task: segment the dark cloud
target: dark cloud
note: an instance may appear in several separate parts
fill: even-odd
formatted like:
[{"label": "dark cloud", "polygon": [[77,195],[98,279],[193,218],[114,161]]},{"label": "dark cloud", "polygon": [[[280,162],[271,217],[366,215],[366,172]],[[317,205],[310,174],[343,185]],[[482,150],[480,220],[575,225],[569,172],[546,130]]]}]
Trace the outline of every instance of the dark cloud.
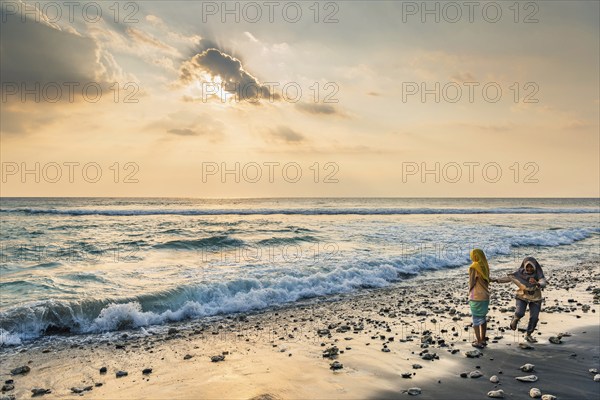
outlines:
[{"label": "dark cloud", "polygon": [[197,136],[200,134],[199,133],[191,129],[187,128],[173,128],[175,129],[170,129],[166,132],[172,134],[173,134],[181,136]]},{"label": "dark cloud", "polygon": [[277,128],[271,129],[268,133],[269,138],[279,142],[282,142],[292,144],[300,143],[305,141],[306,139],[302,134],[295,131],[288,127],[284,126],[278,126]]},{"label": "dark cloud", "polygon": [[330,115],[339,114],[338,110],[333,106],[328,104],[308,103],[297,103],[296,107],[300,110],[307,113],[314,114],[321,114]]},{"label": "dark cloud", "polygon": [[184,62],[180,69],[180,75],[179,79],[181,83],[188,84],[197,80],[202,80],[202,73],[207,74],[213,79],[218,76],[221,80],[221,90],[230,94],[235,94],[237,100],[246,100],[250,102],[257,102],[262,99],[269,99],[278,100],[280,96],[271,92],[268,86],[262,84],[253,76],[243,68],[241,61],[215,48],[210,48],[194,56],[189,60]]}]

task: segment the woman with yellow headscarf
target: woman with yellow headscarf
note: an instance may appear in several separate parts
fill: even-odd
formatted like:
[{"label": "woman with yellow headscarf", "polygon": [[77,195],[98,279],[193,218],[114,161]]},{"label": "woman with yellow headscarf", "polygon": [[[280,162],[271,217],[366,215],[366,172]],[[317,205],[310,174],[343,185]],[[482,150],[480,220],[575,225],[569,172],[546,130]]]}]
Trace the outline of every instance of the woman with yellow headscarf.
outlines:
[{"label": "woman with yellow headscarf", "polygon": [[474,249],[469,253],[472,263],[469,269],[469,303],[473,320],[473,327],[475,332],[476,340],[471,344],[475,347],[482,348],[486,345],[486,330],[487,326],[486,317],[488,312],[489,302],[489,284],[490,280],[489,273],[489,267],[484,252],[480,249]]}]

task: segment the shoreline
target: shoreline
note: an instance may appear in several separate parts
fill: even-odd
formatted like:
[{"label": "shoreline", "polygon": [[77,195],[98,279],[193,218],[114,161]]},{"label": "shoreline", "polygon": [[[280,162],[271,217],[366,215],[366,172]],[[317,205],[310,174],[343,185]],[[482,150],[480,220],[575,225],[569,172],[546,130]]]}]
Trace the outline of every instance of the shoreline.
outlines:
[{"label": "shoreline", "polygon": [[[51,389],[43,398],[61,398],[74,395],[103,399],[138,398],[224,398],[247,399],[262,395],[272,396],[262,398],[392,398],[409,395],[405,391],[412,387],[422,388],[419,398],[447,398],[457,391],[464,398],[483,398],[495,385],[488,380],[502,368],[498,388],[504,389],[506,398],[527,398],[530,386],[562,398],[569,398],[568,391],[578,390],[576,398],[597,398],[600,387],[587,370],[600,367],[600,349],[597,329],[600,307],[591,290],[600,287],[599,262],[580,263],[576,273],[567,268],[549,272],[550,284],[540,318],[534,351],[518,349],[522,335],[506,329],[512,313],[514,285],[493,285],[488,326],[489,345],[477,359],[466,358],[464,353],[471,350],[472,331],[465,291],[466,280],[459,271],[410,280],[387,287],[339,295],[332,298],[283,305],[278,309],[224,316],[213,321],[186,321],[158,329],[151,327],[140,329],[82,338],[79,342],[43,340],[18,347],[0,349],[2,382],[13,378],[14,389],[1,394],[6,397],[29,398],[33,388]],[[533,384],[516,382],[513,375],[527,359],[539,370],[539,381]],[[573,333],[557,346],[548,342],[549,337],[565,331]],[[460,373],[474,370],[478,364],[483,377],[462,379]],[[28,374],[11,376],[9,370],[26,365],[32,369]],[[324,358],[322,352],[336,346],[339,354]],[[330,365],[338,361],[344,368],[331,370]],[[225,356],[223,361],[211,362],[211,356]],[[117,378],[116,371],[128,371],[128,376]],[[71,388],[88,389],[79,394],[73,394]],[[153,368],[150,374],[141,373],[145,368]],[[99,372],[101,367],[107,367],[106,375]],[[415,373],[404,379],[401,373]],[[413,364],[420,364],[423,368],[413,369]]]}]

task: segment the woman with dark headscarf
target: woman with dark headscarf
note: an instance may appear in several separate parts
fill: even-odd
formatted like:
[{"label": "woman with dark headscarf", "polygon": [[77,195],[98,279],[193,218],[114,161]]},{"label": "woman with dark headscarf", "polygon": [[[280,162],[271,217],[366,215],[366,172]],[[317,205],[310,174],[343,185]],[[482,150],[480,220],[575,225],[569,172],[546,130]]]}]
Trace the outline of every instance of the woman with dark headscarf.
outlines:
[{"label": "woman with dark headscarf", "polygon": [[515,314],[510,324],[511,330],[516,330],[520,319],[524,316],[528,306],[529,308],[529,322],[527,328],[525,339],[529,342],[534,342],[538,341],[531,336],[536,327],[538,321],[541,308],[541,304],[543,299],[541,291],[547,284],[542,268],[536,259],[532,257],[526,257],[517,271],[504,277],[490,280],[493,282],[502,283],[514,282],[517,286],[516,301],[516,307]]}]

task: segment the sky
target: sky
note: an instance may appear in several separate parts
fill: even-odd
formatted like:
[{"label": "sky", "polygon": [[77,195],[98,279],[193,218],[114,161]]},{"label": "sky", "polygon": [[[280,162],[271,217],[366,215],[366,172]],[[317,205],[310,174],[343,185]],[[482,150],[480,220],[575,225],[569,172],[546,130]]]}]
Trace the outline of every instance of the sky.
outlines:
[{"label": "sky", "polygon": [[1,137],[2,196],[209,197],[600,197],[600,132],[599,125],[600,1],[449,2],[373,1],[230,2],[194,1],[85,2],[1,1],[0,18]]}]

